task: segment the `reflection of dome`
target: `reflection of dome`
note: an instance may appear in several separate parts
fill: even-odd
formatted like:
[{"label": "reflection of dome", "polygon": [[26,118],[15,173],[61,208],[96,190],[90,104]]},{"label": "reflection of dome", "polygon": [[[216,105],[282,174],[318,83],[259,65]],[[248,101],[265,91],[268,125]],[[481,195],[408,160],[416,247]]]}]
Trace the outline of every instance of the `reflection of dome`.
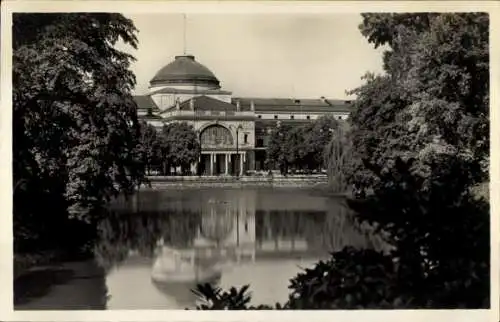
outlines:
[{"label": "reflection of dome", "polygon": [[184,55],[182,56],[176,56],[174,61],[165,66],[159,70],[150,82],[151,86],[174,85],[200,85],[215,89],[220,89],[219,81],[209,69],[196,61],[194,56],[188,55]]},{"label": "reflection of dome", "polygon": [[[185,261],[168,256],[161,255],[154,263],[152,271],[152,280],[158,283],[169,284],[190,284],[205,283],[221,277],[221,269],[215,265],[211,267],[205,267],[198,265],[192,265]],[[179,264],[175,262],[179,260]],[[177,264],[179,268],[176,268]]]},{"label": "reflection of dome", "polygon": [[200,228],[202,236],[210,240],[215,241],[221,241],[227,238],[232,231],[234,227],[233,217],[231,212],[227,211],[227,206],[224,204],[210,204],[206,212],[202,213],[202,223]]},{"label": "reflection of dome", "polygon": [[163,247],[161,253],[154,263],[151,275],[153,285],[164,294],[170,297],[174,297],[178,304],[186,307],[190,307],[196,302],[196,296],[190,291],[196,288],[196,284],[202,284],[206,283],[215,284],[219,282],[222,274],[221,269],[214,265],[193,265],[186,261],[181,259],[177,251],[168,247]]}]

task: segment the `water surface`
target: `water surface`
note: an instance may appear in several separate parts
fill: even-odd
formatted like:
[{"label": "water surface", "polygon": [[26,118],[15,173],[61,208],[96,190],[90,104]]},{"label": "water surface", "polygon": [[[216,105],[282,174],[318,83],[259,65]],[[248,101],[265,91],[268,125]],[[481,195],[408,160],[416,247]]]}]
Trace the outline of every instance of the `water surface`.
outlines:
[{"label": "water surface", "polygon": [[327,258],[330,252],[340,250],[345,246],[366,247],[373,246],[372,238],[356,227],[352,216],[343,205],[340,199],[331,198],[312,190],[283,188],[279,189],[261,188],[228,189],[213,188],[158,191],[143,191],[128,201],[120,200],[112,204],[111,212],[99,226],[100,240],[96,248],[96,256],[100,264],[106,268],[106,284],[109,298],[107,304],[107,309],[182,309],[195,307],[196,299],[190,291],[197,283],[210,282],[225,288],[249,284],[252,292],[252,304],[270,304],[287,301],[289,280],[304,268],[311,266],[320,259]]}]

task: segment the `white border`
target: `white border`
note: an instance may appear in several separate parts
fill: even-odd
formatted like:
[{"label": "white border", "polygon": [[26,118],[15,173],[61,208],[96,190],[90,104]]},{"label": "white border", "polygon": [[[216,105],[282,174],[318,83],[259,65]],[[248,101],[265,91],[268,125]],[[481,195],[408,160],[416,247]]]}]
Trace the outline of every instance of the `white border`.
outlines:
[{"label": "white border", "polygon": [[[499,310],[499,238],[500,226],[497,204],[499,196],[498,186],[500,161],[498,157],[500,138],[498,123],[500,67],[500,24],[500,2],[490,1],[412,1],[371,1],[277,2],[215,2],[108,1],[11,1],[7,0],[2,2],[1,31],[2,31],[0,117],[0,146],[1,154],[0,181],[3,185],[0,195],[0,204],[3,208],[0,227],[0,319],[4,321],[179,321],[252,321],[270,320],[301,321],[305,320],[326,321],[332,320],[341,321],[482,321],[500,321]],[[243,311],[239,312],[163,310],[105,311],[13,311],[12,302],[12,233],[11,122],[12,105],[11,92],[11,13],[20,11],[37,12],[66,12],[70,11],[93,12],[119,11],[124,14],[131,13],[259,13],[263,14],[280,13],[339,13],[432,11],[460,12],[481,11],[490,13],[490,51],[491,99],[490,103],[491,133],[491,177],[490,181],[492,242],[491,283],[492,310],[462,310],[352,311]]]}]

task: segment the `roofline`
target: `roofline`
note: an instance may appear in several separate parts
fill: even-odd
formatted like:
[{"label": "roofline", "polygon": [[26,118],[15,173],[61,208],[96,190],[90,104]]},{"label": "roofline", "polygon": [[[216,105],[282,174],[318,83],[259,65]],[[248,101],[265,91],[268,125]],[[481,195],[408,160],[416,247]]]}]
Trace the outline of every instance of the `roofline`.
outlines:
[{"label": "roofline", "polygon": [[[282,105],[270,105],[266,106],[255,106],[255,114],[271,114],[276,113],[274,114],[284,113],[288,114],[293,113],[299,114],[304,113],[323,113],[344,112],[348,113],[352,112],[355,108],[346,108],[346,106],[336,105],[329,106],[315,105],[301,106],[303,107],[298,109],[292,106]],[[283,108],[284,109],[275,110],[272,108],[276,106],[280,106],[289,107],[289,109]]]},{"label": "roofline", "polygon": [[253,121],[256,119],[254,116],[234,115],[227,115],[223,116],[213,115],[198,115],[194,114],[192,115],[176,115],[169,117],[164,117],[161,119],[166,120],[182,120],[189,121],[212,120],[234,120],[249,121]]},{"label": "roofline", "polygon": [[289,96],[273,97],[265,96],[267,97],[261,96],[263,97],[254,97],[236,96],[232,98],[234,99],[253,100],[274,100],[279,99],[300,100],[319,100],[336,101],[351,102],[355,100],[353,99],[341,99],[322,96],[324,97],[297,97]]},{"label": "roofline", "polygon": [[201,77],[194,79],[196,78],[189,78],[181,77],[183,78],[178,77],[180,78],[158,79],[154,79],[150,80],[150,87],[161,85],[176,85],[180,84],[199,85],[212,85],[216,86],[220,88],[220,83],[221,82],[216,79],[203,78]]},{"label": "roofline", "polygon": [[[161,93],[172,94],[198,94],[194,97],[213,94],[221,94],[230,95],[233,93],[230,91],[219,89],[205,89],[201,90],[197,89],[198,90],[190,89],[178,89],[166,87],[167,88],[161,88],[154,91],[148,94],[148,95],[152,95]],[[157,86],[151,86],[148,88],[152,88]]]}]

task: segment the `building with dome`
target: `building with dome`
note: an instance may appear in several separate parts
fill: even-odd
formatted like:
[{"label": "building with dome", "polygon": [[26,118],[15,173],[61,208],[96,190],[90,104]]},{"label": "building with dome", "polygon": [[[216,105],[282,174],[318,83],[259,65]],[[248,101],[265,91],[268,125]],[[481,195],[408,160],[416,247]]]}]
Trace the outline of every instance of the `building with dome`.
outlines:
[{"label": "building with dome", "polygon": [[139,118],[154,126],[159,130],[166,124],[173,122],[186,122],[191,125],[199,135],[201,146],[200,164],[192,164],[192,171],[196,172],[198,168],[202,175],[241,175],[246,171],[258,171],[267,170],[264,164],[266,147],[271,129],[284,122],[295,124],[312,121],[324,115],[329,115],[342,120],[347,119],[351,110],[350,101],[333,100],[323,97],[316,99],[240,97],[227,90],[222,89],[220,82],[214,74],[191,55],[181,55],[158,71],[151,80],[148,94],[134,97],[137,103]]}]

